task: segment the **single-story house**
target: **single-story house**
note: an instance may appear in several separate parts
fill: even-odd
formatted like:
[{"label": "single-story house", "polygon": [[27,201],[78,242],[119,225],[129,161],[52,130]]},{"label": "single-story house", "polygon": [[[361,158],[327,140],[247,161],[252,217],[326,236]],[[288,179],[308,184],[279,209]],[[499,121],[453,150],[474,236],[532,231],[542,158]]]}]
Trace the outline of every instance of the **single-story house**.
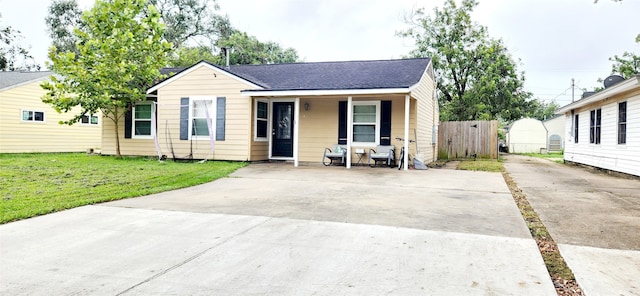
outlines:
[{"label": "single-story house", "polygon": [[547,148],[547,130],[542,122],[539,120],[531,118],[524,118],[513,122],[509,127],[506,136],[506,144],[508,147],[510,153],[540,153],[542,150]]},{"label": "single-story house", "polygon": [[599,168],[640,176],[640,75],[606,87],[605,89],[560,108],[556,113],[564,115],[566,122],[566,136],[564,157],[565,161],[583,164]]},{"label": "single-story house", "polygon": [[551,152],[557,152],[561,151],[564,147],[565,121],[565,117],[561,115],[556,116],[551,118],[543,121],[543,125],[547,130],[548,139],[547,140],[547,150]]},{"label": "single-story house", "polygon": [[102,121],[100,114],[88,115],[79,122],[71,126],[58,123],[71,118],[76,114],[60,114],[49,105],[42,102],[41,98],[47,93],[39,85],[48,78],[53,72],[43,71],[38,72],[0,72],[0,153],[62,152],[83,152],[89,149],[96,149],[100,147],[102,139],[101,135]]},{"label": "single-story house", "polygon": [[[284,160],[293,162],[296,167],[301,162],[321,163],[324,149],[335,144],[346,145],[346,167],[358,161],[378,145],[394,145],[397,158],[403,145],[413,153],[420,152],[425,163],[436,159],[437,124],[439,118],[434,76],[431,60],[427,58],[411,59],[250,65],[235,65],[224,67],[201,61],[148,88],[148,101],[137,103],[119,125],[122,129],[120,142],[122,155],[165,155],[170,158],[183,158],[249,161]],[[112,123],[104,122],[102,154],[115,154],[116,147]],[[395,138],[415,140],[410,146],[408,141],[401,142]]]}]

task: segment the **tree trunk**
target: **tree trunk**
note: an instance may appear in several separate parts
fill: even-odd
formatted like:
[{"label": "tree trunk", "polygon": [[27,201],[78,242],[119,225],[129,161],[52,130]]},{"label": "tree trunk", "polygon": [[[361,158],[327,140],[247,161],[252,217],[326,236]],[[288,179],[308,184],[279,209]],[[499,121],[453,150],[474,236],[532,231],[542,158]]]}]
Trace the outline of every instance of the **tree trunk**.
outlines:
[{"label": "tree trunk", "polygon": [[119,131],[119,111],[117,106],[116,106],[114,114],[115,137],[116,143],[116,155],[118,158],[122,158],[120,150]]}]

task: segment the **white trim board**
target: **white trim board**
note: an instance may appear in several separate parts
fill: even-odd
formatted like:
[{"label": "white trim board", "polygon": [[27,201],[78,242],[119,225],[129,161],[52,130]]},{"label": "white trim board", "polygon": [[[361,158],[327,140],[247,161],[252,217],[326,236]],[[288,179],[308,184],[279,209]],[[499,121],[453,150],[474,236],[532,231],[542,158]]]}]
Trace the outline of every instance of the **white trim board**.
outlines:
[{"label": "white trim board", "polygon": [[300,97],[303,96],[319,96],[342,95],[354,95],[377,94],[409,94],[412,88],[382,88],[380,89],[349,89],[327,90],[284,90],[280,91],[260,90],[247,90],[241,91],[241,96],[283,97],[290,96]]}]

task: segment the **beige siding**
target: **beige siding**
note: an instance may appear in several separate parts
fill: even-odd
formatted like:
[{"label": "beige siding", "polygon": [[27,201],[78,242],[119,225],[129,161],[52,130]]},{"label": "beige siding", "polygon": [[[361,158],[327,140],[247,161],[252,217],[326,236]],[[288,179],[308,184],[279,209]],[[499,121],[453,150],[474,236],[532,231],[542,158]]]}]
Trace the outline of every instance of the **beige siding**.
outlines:
[{"label": "beige siding", "polygon": [[417,105],[417,115],[420,120],[417,123],[417,143],[420,154],[424,157],[423,161],[426,163],[436,160],[437,156],[437,137],[434,133],[437,135],[437,127],[439,123],[439,118],[438,103],[434,94],[435,83],[432,77],[432,69],[430,65],[423,75],[417,87],[411,93],[412,97],[416,99]]},{"label": "beige siding", "polygon": [[[100,117],[98,125],[90,125],[77,123],[71,126],[58,124],[58,122],[71,119],[77,110],[73,110],[68,113],[59,114],[52,108],[40,100],[47,93],[39,86],[41,81],[37,81],[0,92],[0,153],[43,152],[83,152],[90,148],[99,149],[101,145],[101,128],[104,122]],[[44,122],[27,122],[22,120],[22,110],[27,110],[44,112]]]},{"label": "beige siding", "polygon": [[301,98],[300,101],[302,107],[305,103],[309,103],[311,108],[307,111],[302,108],[299,118],[299,160],[305,162],[321,162],[323,153],[325,147],[330,147],[338,142],[338,111],[339,101],[346,101],[347,97],[316,97],[312,98]]},{"label": "beige siding", "polygon": [[[307,111],[301,108],[299,131],[300,136],[299,149],[299,160],[303,162],[321,162],[324,149],[337,143],[338,139],[338,111],[339,101],[346,101],[347,97],[311,97],[300,99],[300,105],[303,106],[308,102],[311,108]],[[382,95],[380,96],[361,96],[353,97],[353,102],[362,101],[375,101],[392,100],[392,117],[391,144],[397,147],[396,152],[398,156],[402,143],[394,139],[397,137],[404,138],[404,95]],[[416,111],[415,102],[412,102],[410,108],[410,139],[414,139],[413,131],[416,124]],[[352,146],[352,162],[356,163],[359,157],[354,153],[356,148],[363,148],[368,153],[369,148],[376,148],[373,146]],[[415,153],[415,145],[410,145],[412,153]]]},{"label": "beige siding", "polygon": [[[161,152],[169,157],[185,158],[191,156],[197,159],[210,159],[243,161],[250,160],[249,146],[251,141],[251,97],[240,96],[240,91],[253,88],[248,84],[244,83],[225,74],[220,71],[201,65],[189,73],[172,81],[158,89],[158,140]],[[214,152],[211,152],[210,140],[180,140],[180,125],[179,121],[181,97],[206,97],[212,99],[215,107],[216,97],[226,97],[225,141],[214,141]],[[124,120],[120,125],[121,149],[122,155],[155,155],[156,151],[153,140],[124,139]],[[115,151],[115,142],[112,135],[104,145],[110,149],[103,151],[112,155]],[[215,114],[210,115],[215,118]]]}]

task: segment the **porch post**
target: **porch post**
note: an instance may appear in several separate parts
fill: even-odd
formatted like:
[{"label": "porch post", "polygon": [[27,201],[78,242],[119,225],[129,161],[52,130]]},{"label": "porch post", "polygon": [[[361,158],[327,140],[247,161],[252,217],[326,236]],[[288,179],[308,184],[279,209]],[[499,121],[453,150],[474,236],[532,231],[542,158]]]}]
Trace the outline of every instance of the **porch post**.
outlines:
[{"label": "porch post", "polygon": [[409,137],[410,107],[410,95],[405,95],[405,101],[404,128],[404,137],[405,141],[403,142],[405,154],[404,152],[403,166],[403,170],[408,170],[408,165],[409,145],[410,141]]},{"label": "porch post", "polygon": [[294,136],[293,147],[294,167],[298,167],[299,165],[299,130],[300,108],[300,98],[295,98],[294,107],[294,116],[293,129]]},{"label": "porch post", "polygon": [[350,96],[348,97],[347,106],[347,147],[346,164],[346,168],[350,169],[351,167],[351,151],[352,139],[353,121],[352,114],[353,110],[352,103],[352,97]]}]

